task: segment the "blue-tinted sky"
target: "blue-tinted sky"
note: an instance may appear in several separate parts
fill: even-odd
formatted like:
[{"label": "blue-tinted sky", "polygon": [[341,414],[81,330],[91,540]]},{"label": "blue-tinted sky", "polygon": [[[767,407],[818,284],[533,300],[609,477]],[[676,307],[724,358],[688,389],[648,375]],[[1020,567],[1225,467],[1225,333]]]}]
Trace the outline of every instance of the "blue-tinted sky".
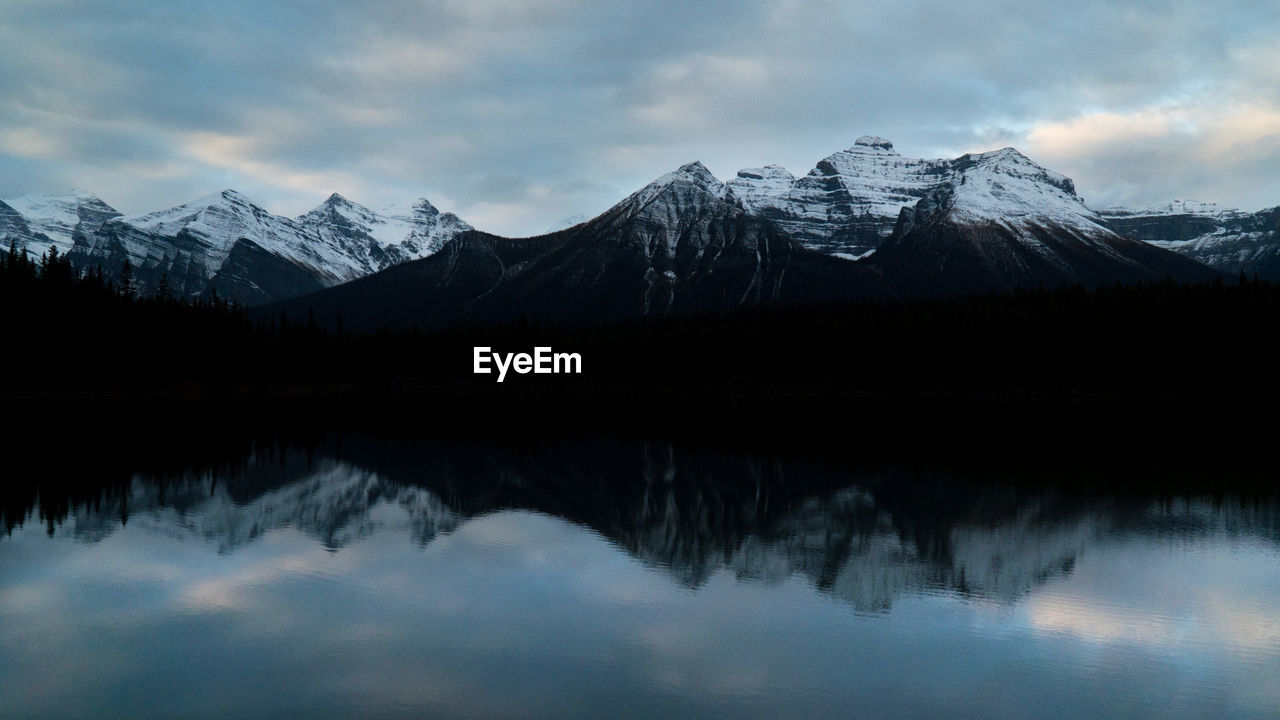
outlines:
[{"label": "blue-tinted sky", "polygon": [[336,3],[255,0],[132,2],[4,0],[0,4],[0,197],[83,187],[129,214],[162,208],[226,187],[239,189],[277,213],[299,214],[335,191],[374,207],[424,196],[484,229],[511,234],[537,233],[564,216],[596,213],[657,175],[697,158],[725,179],[742,167],[778,162],[799,175],[865,133],[890,137],[904,155],[942,157],[1014,144],[1042,164],[1074,177],[1081,195],[1095,207],[1195,198],[1253,209],[1280,204],[1280,2],[1157,0],[1147,2],[995,0],[985,2],[734,0],[525,0],[376,0]]}]

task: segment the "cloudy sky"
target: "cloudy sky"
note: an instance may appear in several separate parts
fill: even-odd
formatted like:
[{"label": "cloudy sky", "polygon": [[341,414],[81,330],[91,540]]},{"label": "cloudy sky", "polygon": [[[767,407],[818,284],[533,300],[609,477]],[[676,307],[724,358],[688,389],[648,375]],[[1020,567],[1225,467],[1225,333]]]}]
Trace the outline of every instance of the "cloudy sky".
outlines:
[{"label": "cloudy sky", "polygon": [[800,0],[369,0],[346,2],[3,0],[0,4],[0,197],[86,188],[128,214],[158,209],[232,186],[281,214],[299,214],[335,191],[375,208],[424,196],[482,228],[508,234],[536,234],[565,216],[596,213],[659,174],[698,158],[724,179],[744,167],[778,162],[799,175],[865,133],[889,137],[903,154],[939,158],[1014,144],[1042,164],[1074,177],[1081,195],[1095,207],[1195,198],[1252,209],[1280,204],[1280,4],[1272,0],[1035,1]]}]

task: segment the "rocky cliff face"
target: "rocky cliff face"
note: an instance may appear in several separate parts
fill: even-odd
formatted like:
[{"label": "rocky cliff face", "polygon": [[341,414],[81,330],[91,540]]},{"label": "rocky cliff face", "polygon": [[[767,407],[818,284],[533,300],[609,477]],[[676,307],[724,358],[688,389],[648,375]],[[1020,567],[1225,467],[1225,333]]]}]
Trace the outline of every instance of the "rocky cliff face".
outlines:
[{"label": "rocky cliff face", "polygon": [[1209,203],[1190,201],[1177,201],[1166,205],[1143,209],[1112,208],[1101,213],[1104,223],[1118,233],[1180,254],[1232,275],[1241,273],[1272,281],[1280,281],[1280,207],[1249,213]]}]

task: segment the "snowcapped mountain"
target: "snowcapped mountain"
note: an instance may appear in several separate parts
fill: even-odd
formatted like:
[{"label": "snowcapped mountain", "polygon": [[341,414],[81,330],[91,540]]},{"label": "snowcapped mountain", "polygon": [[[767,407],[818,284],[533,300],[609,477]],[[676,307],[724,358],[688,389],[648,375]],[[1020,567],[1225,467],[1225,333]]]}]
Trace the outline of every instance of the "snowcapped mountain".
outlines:
[{"label": "snowcapped mountain", "polygon": [[906,158],[898,154],[890,141],[880,137],[862,136],[851,147],[822,159],[805,177],[795,178],[783,168],[774,165],[740,171],[728,184],[747,210],[775,221],[804,246],[821,252],[855,258],[865,256],[890,235],[900,209],[914,203],[944,182],[953,171],[953,161]]},{"label": "snowcapped mountain", "polygon": [[[909,160],[896,154],[887,140],[867,137],[850,150],[831,156],[806,178],[795,179],[777,166],[746,170],[726,184],[700,163],[690,163],[653,181],[591,221],[540,237],[514,240],[474,232],[461,235],[433,257],[307,298],[288,307],[304,317],[308,307],[331,321],[339,311],[350,326],[424,325],[511,321],[522,315],[542,317],[563,324],[613,322],[626,317],[722,311],[747,305],[839,302],[888,294],[909,297],[1082,284],[1088,287],[1157,280],[1201,281],[1217,276],[1213,270],[1169,251],[1119,235],[1082,201],[1069,178],[1040,166],[1012,147],[938,162]],[[762,205],[789,187],[791,201],[813,201],[803,213],[785,214]],[[810,238],[808,249],[784,231],[789,228]],[[889,212],[895,215],[887,238],[881,241]],[[827,233],[825,241],[813,241],[816,228]],[[857,264],[831,255],[866,258]],[[815,194],[819,179],[826,184],[825,195]]]},{"label": "snowcapped mountain", "polygon": [[143,215],[108,219],[91,236],[77,235],[71,260],[84,267],[99,265],[109,274],[116,274],[128,258],[143,293],[155,291],[163,279],[172,293],[181,296],[199,296],[214,287],[222,296],[246,304],[260,304],[308,293],[370,274],[388,266],[434,252],[446,238],[470,227],[451,214],[441,214],[424,199],[397,216],[381,215],[335,194],[315,209],[295,219],[273,215],[234,190],[227,190],[168,209]]},{"label": "snowcapped mountain", "polygon": [[1112,208],[1101,212],[1104,222],[1116,232],[1178,253],[1230,274],[1244,273],[1273,281],[1280,280],[1280,207],[1249,213],[1211,203],[1183,200],[1156,207],[1141,209]]},{"label": "snowcapped mountain", "polygon": [[314,229],[326,245],[344,249],[346,257],[356,264],[350,270],[353,276],[368,274],[390,264],[387,249],[403,241],[414,228],[408,219],[386,217],[334,193],[319,206],[295,219],[299,225]]},{"label": "snowcapped mountain", "polygon": [[[864,135],[852,147],[826,157],[801,178],[776,165],[744,169],[725,184],[695,161],[657,179],[594,219],[571,218],[544,236],[518,241],[477,233],[464,221],[424,201],[375,211],[336,194],[296,219],[273,215],[231,189],[166,210],[124,218],[91,194],[21,198],[0,205],[0,243],[12,242],[37,254],[56,246],[82,267],[99,266],[112,276],[129,260],[142,293],[154,292],[163,281],[175,295],[195,298],[211,291],[250,306],[280,301],[340,285],[450,248],[450,263],[430,272],[436,287],[469,304],[454,317],[515,315],[534,311],[615,317],[793,300],[803,294],[818,300],[880,293],[879,273],[891,277],[901,294],[1083,283],[1087,285],[1164,278],[1203,279],[1203,269],[1151,247],[1158,246],[1226,271],[1280,278],[1280,208],[1252,214],[1188,200],[1146,210],[1113,210],[1100,215],[1082,203],[1071,180],[1036,164],[1013,148],[934,161],[902,157],[887,139]],[[848,289],[835,287],[830,279],[850,273],[843,266],[823,265],[800,249],[866,263]],[[798,287],[804,276],[815,281],[811,288]]]},{"label": "snowcapped mountain", "polygon": [[1077,195],[1070,179],[1041,167],[1011,147],[990,153],[968,154],[950,162],[946,179],[909,209],[902,208],[891,236],[870,258],[908,294],[937,294],[1076,284],[1089,286],[1163,279],[1206,280],[1214,275],[1214,271],[1180,256],[1139,241],[1120,236],[1105,225],[1102,216],[1089,209]]},{"label": "snowcapped mountain", "polygon": [[[778,224],[807,248],[851,259],[867,258],[894,235],[901,211],[923,202],[928,209],[941,197],[948,197],[948,211],[952,222],[997,226],[1023,238],[1022,244],[1045,258],[1052,254],[1044,242],[1030,242],[1031,235],[1063,229],[1078,239],[1105,237],[1112,218],[1104,220],[1077,198],[1072,180],[1037,165],[1012,148],[985,153],[970,153],[954,159],[927,160],[902,157],[884,137],[863,136],[850,148],[826,157],[804,177],[796,178],[778,165],[743,170],[727,184],[746,209]],[[1017,268],[1040,263],[1033,256],[1018,261],[1005,257],[1011,264],[1009,277],[1071,278],[1060,258],[1049,262],[1060,270],[1049,272],[1025,272]],[[1119,273],[1125,277],[1139,277],[1143,274]],[[1103,272],[1098,277],[1111,277],[1115,273]],[[1188,251],[1197,261],[1205,258]]]},{"label": "snowcapped mountain", "polygon": [[583,214],[577,214],[560,219],[547,228],[543,234],[549,234],[561,231],[586,222],[593,218]]},{"label": "snowcapped mountain", "polygon": [[434,254],[449,238],[472,227],[451,213],[441,214],[427,199],[420,199],[410,207],[392,206],[376,213],[335,193],[315,209],[297,218],[298,224],[316,231],[325,245],[341,249],[352,265],[343,281],[372,273],[388,266]]},{"label": "snowcapped mountain", "polygon": [[728,310],[744,306],[838,300],[877,294],[879,283],[872,270],[803,249],[777,227],[743,210],[730,188],[697,162],[689,163],[643,187],[595,219],[552,234],[516,240],[475,232],[460,234],[433,256],[286,304],[284,308],[331,321],[340,310],[346,327],[451,325],[462,322],[507,322],[524,315],[549,319],[561,324],[610,322],[629,317]]},{"label": "snowcapped mountain", "polygon": [[271,214],[236,191],[226,190],[166,210],[109,220],[91,237],[77,243],[71,256],[73,263],[87,268],[98,264],[110,275],[117,274],[126,259],[131,263],[142,293],[154,291],[163,280],[173,294],[186,297],[198,296],[215,287],[224,297],[247,303],[259,302],[292,292],[306,292],[336,284],[355,272],[349,258],[338,248],[322,245],[314,234],[295,221]]},{"label": "snowcapped mountain", "polygon": [[385,208],[380,212],[383,216],[409,227],[409,233],[398,242],[389,242],[390,251],[396,255],[393,264],[426,257],[435,253],[447,242],[458,234],[474,228],[453,213],[442,213],[423,197],[407,207],[396,205]]},{"label": "snowcapped mountain", "polygon": [[[91,193],[77,191],[64,195],[53,196],[39,195],[29,195],[5,201],[5,205],[20,215],[25,222],[27,229],[21,233],[14,229],[12,235],[18,249],[25,248],[34,258],[48,252],[51,247],[57,247],[60,253],[65,254],[71,251],[76,237],[87,237],[93,235],[104,222],[121,214]],[[9,244],[4,228],[14,221],[0,219],[0,236],[6,250]]]}]

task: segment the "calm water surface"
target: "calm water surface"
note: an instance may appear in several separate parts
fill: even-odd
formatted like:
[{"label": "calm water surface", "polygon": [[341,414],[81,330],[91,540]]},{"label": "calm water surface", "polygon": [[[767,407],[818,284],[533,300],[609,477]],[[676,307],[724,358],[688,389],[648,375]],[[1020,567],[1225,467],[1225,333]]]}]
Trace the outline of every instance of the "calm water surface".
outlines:
[{"label": "calm water surface", "polygon": [[16,718],[681,717],[1280,718],[1280,511],[1274,499],[1256,494],[1116,494],[1070,482],[886,465],[860,469],[651,444],[593,440],[521,449],[349,439],[304,451],[257,448],[229,467],[123,478],[10,504],[0,549],[0,716]]}]

